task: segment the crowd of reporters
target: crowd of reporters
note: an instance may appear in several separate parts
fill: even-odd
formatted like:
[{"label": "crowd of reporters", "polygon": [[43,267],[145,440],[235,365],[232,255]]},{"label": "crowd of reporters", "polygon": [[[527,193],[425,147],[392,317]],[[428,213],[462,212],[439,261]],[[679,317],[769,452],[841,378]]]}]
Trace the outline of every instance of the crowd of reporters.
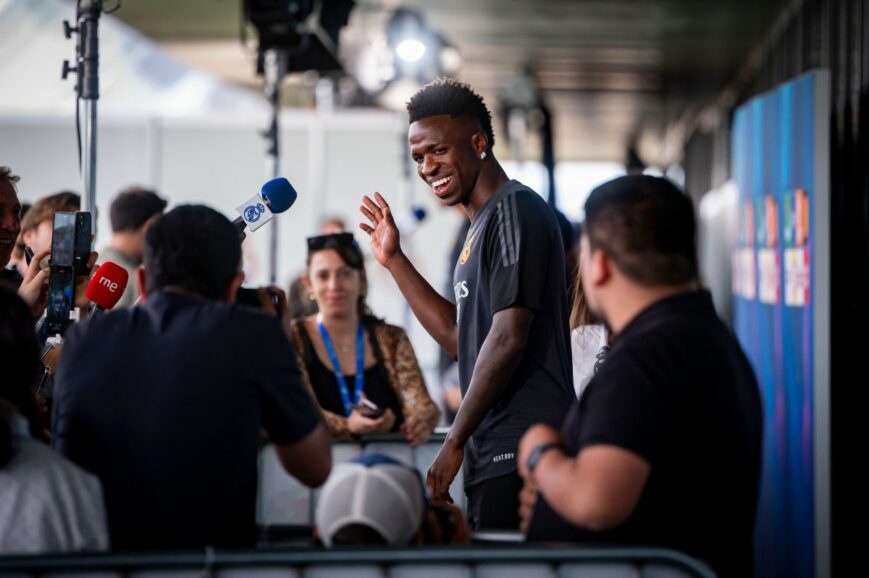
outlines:
[{"label": "crowd of reporters", "polygon": [[[461,543],[469,540],[460,511],[451,504],[430,501],[419,473],[387,457],[364,455],[350,464],[331,464],[331,439],[356,439],[367,433],[396,432],[413,447],[426,441],[440,419],[405,331],[378,318],[366,305],[367,281],[362,253],[351,234],[337,229],[309,239],[306,269],[295,290],[303,302],[293,320],[284,292],[272,287],[256,291],[257,309],[234,304],[243,280],[238,232],[224,215],[204,206],[181,205],[164,214],[166,202],[150,190],[124,191],[112,207],[112,260],[129,271],[127,307],[71,326],[64,337],[50,403],[36,395],[42,364],[34,324],[43,314],[47,299],[51,217],[54,211],[78,210],[77,198],[66,192],[36,202],[22,220],[15,179],[7,167],[0,169],[0,310],[3,380],[0,411],[0,552],[161,549],[254,546],[258,451],[267,439],[287,472],[309,487],[325,486],[316,510],[316,536],[323,544]],[[572,319],[575,392],[586,401],[574,405],[561,432],[545,425],[532,426],[521,442],[516,460],[523,482],[520,518],[530,540],[637,542],[667,511],[635,511],[685,499],[709,506],[663,526],[673,544],[687,544],[728,572],[747,568],[751,521],[756,502],[760,438],[759,399],[752,371],[698,286],[693,215],[685,195],[661,179],[627,177],[593,194],[586,206],[590,229],[577,277]],[[714,517],[741,542],[736,560],[724,560],[719,549],[689,535],[703,517]],[[628,504],[600,484],[612,463],[631,481]],[[595,293],[596,309],[608,311],[608,327],[591,322],[582,282],[611,287]],[[645,211],[647,231],[628,229],[617,212]],[[632,244],[651,242],[666,261],[656,269]],[[714,492],[730,490],[733,495],[705,497],[702,485],[728,471],[727,460],[736,471],[715,483]],[[4,268],[10,262],[21,246],[33,255],[23,271]],[[678,214],[669,234],[648,224]],[[591,441],[618,455],[590,454],[580,449]],[[85,278],[76,285],[76,305],[86,308]],[[613,386],[584,389],[600,371]],[[683,480],[685,459],[696,460],[698,470]],[[692,380],[708,382],[709,390],[692,391]],[[404,503],[407,517],[395,516],[394,503]],[[608,354],[616,332],[628,335]],[[684,437],[691,430],[704,433],[694,440]],[[625,303],[645,304],[626,313]]]}]

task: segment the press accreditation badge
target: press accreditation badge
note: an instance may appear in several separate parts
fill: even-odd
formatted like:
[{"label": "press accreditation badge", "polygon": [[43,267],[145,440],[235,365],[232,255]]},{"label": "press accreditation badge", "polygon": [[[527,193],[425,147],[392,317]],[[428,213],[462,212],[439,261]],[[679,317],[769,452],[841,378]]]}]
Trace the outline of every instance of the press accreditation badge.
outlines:
[{"label": "press accreditation badge", "polygon": [[273,214],[263,200],[259,195],[254,195],[250,200],[240,206],[236,209],[251,231],[255,231],[273,218]]}]

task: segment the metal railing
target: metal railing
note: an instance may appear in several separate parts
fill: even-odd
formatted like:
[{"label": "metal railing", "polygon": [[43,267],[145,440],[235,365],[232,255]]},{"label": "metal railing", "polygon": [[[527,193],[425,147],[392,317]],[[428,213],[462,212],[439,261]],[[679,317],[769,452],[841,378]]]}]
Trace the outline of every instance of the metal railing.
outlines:
[{"label": "metal railing", "polygon": [[195,552],[132,554],[79,554],[0,557],[0,576],[13,573],[36,575],[53,572],[116,572],[174,570],[192,569],[201,571],[206,576],[221,569],[234,568],[280,567],[301,568],[324,565],[333,566],[376,566],[380,567],[458,564],[474,567],[489,564],[518,564],[550,565],[555,573],[561,564],[603,564],[654,565],[681,572],[687,577],[714,578],[714,572],[701,561],[672,550],[649,548],[587,548],[579,546],[546,546],[512,545],[508,547],[442,546],[395,548],[341,548],[335,549],[295,548],[276,551],[219,551],[209,548]]}]

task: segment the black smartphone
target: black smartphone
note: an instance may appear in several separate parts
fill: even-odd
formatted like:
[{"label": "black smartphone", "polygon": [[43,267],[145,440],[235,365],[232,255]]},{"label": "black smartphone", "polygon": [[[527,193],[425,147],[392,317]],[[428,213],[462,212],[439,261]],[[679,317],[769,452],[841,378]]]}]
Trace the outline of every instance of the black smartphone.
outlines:
[{"label": "black smartphone", "polygon": [[69,315],[74,305],[75,278],[90,273],[87,264],[91,250],[91,214],[86,212],[55,212],[52,237],[48,295],[48,303],[46,311],[46,328],[49,335],[63,334],[70,323]]},{"label": "black smartphone", "polygon": [[92,248],[92,217],[90,212],[75,212],[75,219],[73,257],[73,265],[76,277],[86,276],[90,274],[90,269],[88,266]]},{"label": "black smartphone", "polygon": [[[257,293],[258,289],[242,287],[237,291],[236,302],[243,305],[259,309],[262,309],[262,304]],[[268,293],[275,310],[280,314],[280,305],[278,295],[270,291]]]},{"label": "black smartphone", "polygon": [[384,412],[384,410],[366,398],[362,398],[358,404],[353,405],[353,408],[359,411],[361,415],[372,419],[376,419],[382,416]]},{"label": "black smartphone", "polygon": [[75,260],[76,220],[75,213],[63,212],[55,212],[52,237],[48,295],[48,302],[46,312],[46,327],[49,335],[63,334],[69,323],[69,316],[74,298],[75,272],[74,264]]}]

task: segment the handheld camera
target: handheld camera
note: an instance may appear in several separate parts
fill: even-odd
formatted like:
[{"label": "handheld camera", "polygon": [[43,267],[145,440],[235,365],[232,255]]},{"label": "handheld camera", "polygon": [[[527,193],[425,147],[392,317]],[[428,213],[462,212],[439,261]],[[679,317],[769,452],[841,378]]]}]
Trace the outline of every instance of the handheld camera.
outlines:
[{"label": "handheld camera", "polygon": [[[261,310],[263,307],[259,297],[257,288],[252,288],[240,287],[237,293],[236,303]],[[283,313],[280,301],[278,295],[269,289],[267,292],[273,306],[279,317]]]}]

